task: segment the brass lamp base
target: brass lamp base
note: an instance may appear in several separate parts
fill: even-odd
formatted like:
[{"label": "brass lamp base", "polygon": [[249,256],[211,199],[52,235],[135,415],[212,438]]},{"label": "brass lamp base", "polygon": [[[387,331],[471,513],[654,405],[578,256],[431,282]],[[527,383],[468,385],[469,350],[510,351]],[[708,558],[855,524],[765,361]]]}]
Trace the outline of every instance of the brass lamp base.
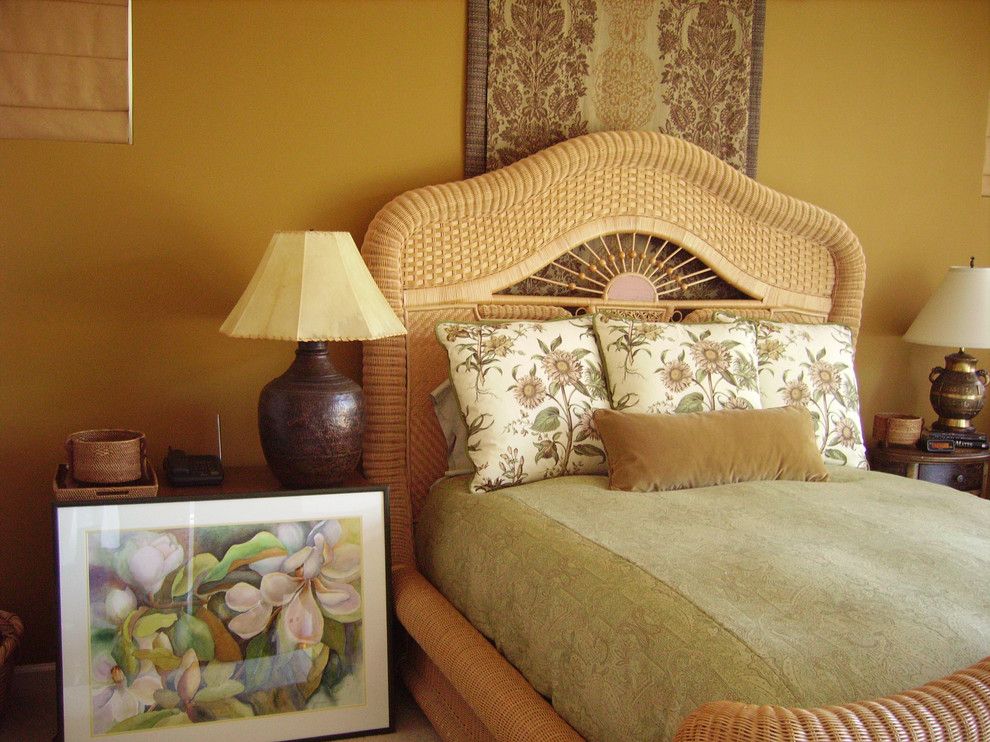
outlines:
[{"label": "brass lamp base", "polygon": [[957,352],[945,356],[946,366],[933,368],[928,379],[932,382],[930,401],[939,418],[931,427],[936,430],[962,432],[973,431],[971,421],[983,408],[988,375],[986,370],[977,370],[977,359],[961,349]]}]

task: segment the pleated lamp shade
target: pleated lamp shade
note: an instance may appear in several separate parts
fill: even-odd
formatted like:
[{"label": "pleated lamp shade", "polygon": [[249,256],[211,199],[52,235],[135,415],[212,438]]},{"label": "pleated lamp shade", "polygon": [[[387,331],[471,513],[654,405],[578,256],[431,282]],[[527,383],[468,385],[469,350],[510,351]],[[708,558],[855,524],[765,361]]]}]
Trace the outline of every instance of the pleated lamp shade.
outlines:
[{"label": "pleated lamp shade", "polygon": [[333,341],[370,340],[405,334],[404,328],[371,276],[350,234],[345,232],[295,231],[275,233],[248,287],[220,328],[222,333],[236,337],[306,341]]}]

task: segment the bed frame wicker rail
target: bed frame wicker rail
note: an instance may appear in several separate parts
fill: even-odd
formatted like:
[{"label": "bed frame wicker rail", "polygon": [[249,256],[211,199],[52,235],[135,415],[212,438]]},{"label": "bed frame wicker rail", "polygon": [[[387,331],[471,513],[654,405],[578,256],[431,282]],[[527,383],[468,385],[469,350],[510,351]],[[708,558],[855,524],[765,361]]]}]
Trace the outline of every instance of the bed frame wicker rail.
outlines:
[{"label": "bed frame wicker rail", "polygon": [[[748,315],[839,322],[859,330],[865,271],[862,247],[847,225],[829,213],[761,186],[701,149],[677,139],[647,132],[606,132],[568,140],[503,169],[468,180],[409,191],[385,205],[368,228],[362,253],[382,291],[406,327],[409,335],[364,344],[364,382],[367,419],[363,466],[369,479],[389,486],[394,607],[404,633],[404,653],[398,664],[408,687],[444,740],[575,740],[581,738],[501,655],[417,570],[413,534],[420,503],[446,466],[446,448],[428,393],[446,378],[446,358],[432,331],[438,320],[546,318],[611,308],[663,320],[726,307]],[[677,741],[840,741],[990,740],[990,659],[967,670],[901,696],[835,708],[801,710],[725,703],[706,704],[684,720]],[[638,272],[634,282],[650,296],[618,292],[617,275]]]}]

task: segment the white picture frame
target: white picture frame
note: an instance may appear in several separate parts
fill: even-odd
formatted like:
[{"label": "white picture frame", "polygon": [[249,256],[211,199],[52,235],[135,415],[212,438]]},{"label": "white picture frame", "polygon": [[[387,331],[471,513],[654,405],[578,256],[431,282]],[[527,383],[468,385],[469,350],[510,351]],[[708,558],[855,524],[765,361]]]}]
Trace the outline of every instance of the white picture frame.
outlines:
[{"label": "white picture frame", "polygon": [[376,487],[267,494],[154,498],[112,502],[57,502],[54,507],[59,640],[58,689],[60,735],[68,742],[109,738],[185,742],[216,733],[244,742],[335,738],[391,731],[389,639],[391,618],[387,490]]}]

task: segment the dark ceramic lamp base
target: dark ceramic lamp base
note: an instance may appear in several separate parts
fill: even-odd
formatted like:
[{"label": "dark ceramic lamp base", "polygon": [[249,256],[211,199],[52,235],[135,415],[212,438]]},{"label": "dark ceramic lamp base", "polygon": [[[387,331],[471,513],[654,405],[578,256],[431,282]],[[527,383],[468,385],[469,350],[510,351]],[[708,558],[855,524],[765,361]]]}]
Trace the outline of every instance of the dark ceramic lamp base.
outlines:
[{"label": "dark ceramic lamp base", "polygon": [[362,390],[358,385],[335,369],[328,355],[328,342],[299,342],[295,360],[286,372],[265,386],[259,398],[259,432],[266,461],[277,479],[287,488],[296,489],[318,488],[338,484],[355,473],[361,456],[364,419]]}]

